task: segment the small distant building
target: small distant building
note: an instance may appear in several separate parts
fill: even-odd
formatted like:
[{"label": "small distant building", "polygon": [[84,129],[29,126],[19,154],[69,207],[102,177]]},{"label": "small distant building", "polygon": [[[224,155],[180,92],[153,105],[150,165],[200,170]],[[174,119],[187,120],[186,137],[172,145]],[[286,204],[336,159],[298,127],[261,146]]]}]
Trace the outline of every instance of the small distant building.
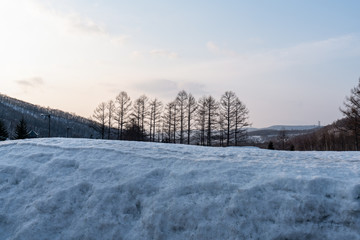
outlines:
[{"label": "small distant building", "polygon": [[32,130],[28,132],[27,137],[28,138],[38,138],[39,134]]}]

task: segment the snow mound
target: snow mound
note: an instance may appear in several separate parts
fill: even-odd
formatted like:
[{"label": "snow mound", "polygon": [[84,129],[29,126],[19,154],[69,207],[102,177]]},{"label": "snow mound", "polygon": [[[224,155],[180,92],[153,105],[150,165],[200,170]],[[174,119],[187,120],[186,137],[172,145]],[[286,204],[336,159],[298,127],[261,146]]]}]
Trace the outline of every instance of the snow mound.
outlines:
[{"label": "snow mound", "polygon": [[189,239],[360,239],[360,154],[355,152],[289,152],[262,150],[255,148],[214,148],[166,144],[76,139],[59,139],[58,138],[0,142],[0,239]]}]

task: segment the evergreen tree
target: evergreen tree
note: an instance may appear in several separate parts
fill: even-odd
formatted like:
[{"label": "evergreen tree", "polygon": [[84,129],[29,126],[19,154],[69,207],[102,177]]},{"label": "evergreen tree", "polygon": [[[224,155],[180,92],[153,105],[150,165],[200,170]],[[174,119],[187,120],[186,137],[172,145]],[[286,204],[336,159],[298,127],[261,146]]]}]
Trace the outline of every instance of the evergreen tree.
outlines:
[{"label": "evergreen tree", "polygon": [[15,132],[15,139],[23,139],[27,138],[28,133],[26,121],[22,118],[19,123],[16,127]]},{"label": "evergreen tree", "polygon": [[270,150],[274,150],[274,146],[272,141],[270,141],[268,145],[268,149]]},{"label": "evergreen tree", "polygon": [[145,137],[144,133],[139,125],[137,125],[136,120],[137,119],[132,119],[128,125],[127,125],[125,130],[124,133],[124,138],[125,140],[138,141],[144,140],[146,136]]},{"label": "evergreen tree", "polygon": [[291,151],[295,151],[295,146],[292,144],[291,143],[290,150]]},{"label": "evergreen tree", "polygon": [[6,140],[8,137],[8,133],[5,127],[3,122],[0,120],[0,141],[2,140]]}]

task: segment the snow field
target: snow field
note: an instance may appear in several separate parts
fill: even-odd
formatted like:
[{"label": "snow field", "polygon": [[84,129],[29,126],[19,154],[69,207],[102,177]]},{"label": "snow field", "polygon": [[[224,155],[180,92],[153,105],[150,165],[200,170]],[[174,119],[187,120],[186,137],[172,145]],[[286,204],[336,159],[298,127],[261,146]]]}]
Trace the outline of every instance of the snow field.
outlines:
[{"label": "snow field", "polygon": [[255,148],[217,148],[153,143],[56,138],[0,142],[0,239],[189,239],[360,239],[360,154],[355,152],[289,152],[262,150]]}]

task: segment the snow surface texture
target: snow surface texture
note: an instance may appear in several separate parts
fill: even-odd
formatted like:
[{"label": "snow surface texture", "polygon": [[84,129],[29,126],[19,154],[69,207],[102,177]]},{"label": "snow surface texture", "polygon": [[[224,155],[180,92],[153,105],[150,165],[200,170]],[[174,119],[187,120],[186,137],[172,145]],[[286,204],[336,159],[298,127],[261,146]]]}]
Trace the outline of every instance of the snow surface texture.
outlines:
[{"label": "snow surface texture", "polygon": [[360,239],[360,154],[356,152],[289,152],[262,150],[255,148],[217,148],[153,143],[75,139],[61,139],[57,138],[0,142],[0,239],[224,239]]}]

